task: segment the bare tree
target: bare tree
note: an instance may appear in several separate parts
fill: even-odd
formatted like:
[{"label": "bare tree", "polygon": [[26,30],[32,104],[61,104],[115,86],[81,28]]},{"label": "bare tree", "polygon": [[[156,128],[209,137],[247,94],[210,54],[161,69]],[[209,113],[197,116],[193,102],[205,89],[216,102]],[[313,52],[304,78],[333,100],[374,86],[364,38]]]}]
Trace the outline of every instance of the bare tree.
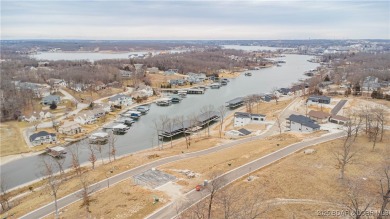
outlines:
[{"label": "bare tree", "polygon": [[207,128],[207,135],[210,136],[210,125],[211,121],[210,118],[213,114],[214,113],[213,109],[214,111],[214,106],[212,105],[208,105],[201,108],[201,113],[207,117],[207,122],[206,120]]},{"label": "bare tree", "polygon": [[221,139],[222,137],[222,133],[224,122],[225,116],[227,112],[227,108],[226,107],[222,105],[223,106],[218,107],[219,117],[220,115],[220,120],[219,135]]},{"label": "bare tree", "polygon": [[348,164],[352,163],[357,153],[356,149],[353,147],[356,137],[357,136],[352,136],[354,132],[359,129],[360,125],[361,124],[356,124],[351,121],[351,120],[346,123],[345,128],[346,126],[346,132],[347,136],[344,139],[343,143],[340,148],[333,152],[333,154],[335,157],[338,163],[338,167],[340,168],[340,173],[339,178],[342,179],[344,178],[345,169]]},{"label": "bare tree", "polygon": [[381,192],[380,190],[381,200],[381,208],[377,218],[380,219],[382,219],[386,214],[386,212],[387,206],[390,201],[390,166],[388,163],[383,169],[383,171],[382,176],[380,180],[380,184]]},{"label": "bare tree", "polygon": [[211,182],[204,188],[208,191],[209,195],[207,201],[207,218],[210,219],[214,202],[214,200],[216,196],[218,191],[226,184],[226,180],[223,176],[219,176],[219,173],[217,172],[213,172],[211,176]]},{"label": "bare tree", "polygon": [[47,186],[49,189],[54,200],[55,210],[55,218],[59,218],[58,205],[57,201],[58,199],[58,193],[60,189],[64,179],[64,174],[60,171],[57,175],[55,165],[51,158],[45,159],[46,158],[42,159],[43,167],[44,167],[43,174],[46,178],[47,182]]},{"label": "bare tree", "polygon": [[10,209],[10,204],[9,202],[11,197],[7,190],[8,190],[7,185],[5,180],[6,178],[7,177],[3,174],[0,179],[0,202],[2,209],[3,212],[8,211],[6,210]]},{"label": "bare tree", "polygon": [[274,99],[276,104],[278,104],[279,95],[278,88],[277,87],[273,87],[271,91],[273,98]]},{"label": "bare tree", "polygon": [[283,133],[282,132],[282,122],[280,118],[280,116],[276,116],[276,123],[279,130],[279,134]]},{"label": "bare tree", "polygon": [[81,202],[80,208],[85,207],[86,215],[87,213],[87,218],[90,218],[90,212],[91,214],[90,207],[91,203],[95,200],[90,195],[94,192],[92,188],[90,187],[91,183],[89,179],[87,174],[81,174],[83,175],[79,175],[79,182],[82,188],[81,190],[81,194],[80,195],[82,199],[82,204]]},{"label": "bare tree", "polygon": [[104,164],[103,153],[103,144],[97,144],[97,149],[100,155],[101,160],[102,164]]},{"label": "bare tree", "polygon": [[190,135],[189,130],[191,127],[191,125],[190,120],[185,120],[183,116],[180,116],[175,119],[176,123],[180,126],[183,131],[183,133],[185,140],[187,149],[188,149],[191,143],[190,142]]},{"label": "bare tree", "polygon": [[374,204],[374,199],[368,196],[366,191],[364,189],[361,182],[349,182],[348,185],[348,191],[347,196],[343,202],[342,204],[350,211],[350,216],[356,219],[360,219],[361,218],[365,215],[367,214],[367,210]]},{"label": "bare tree", "polygon": [[94,146],[92,144],[88,144],[88,146],[90,153],[88,160],[90,161],[92,165],[92,169],[95,169],[95,164],[97,160],[97,159]]},{"label": "bare tree", "polygon": [[75,171],[77,175],[81,175],[82,170],[81,169],[79,155],[78,145],[77,144],[73,146],[75,147],[71,147],[69,151],[70,151],[71,155],[71,160],[72,158],[71,165],[71,166]]},{"label": "bare tree", "polygon": [[108,152],[109,162],[111,162],[111,157],[112,155],[115,161],[116,159],[116,143],[117,139],[115,135],[114,135],[112,131],[109,135],[108,142]]}]

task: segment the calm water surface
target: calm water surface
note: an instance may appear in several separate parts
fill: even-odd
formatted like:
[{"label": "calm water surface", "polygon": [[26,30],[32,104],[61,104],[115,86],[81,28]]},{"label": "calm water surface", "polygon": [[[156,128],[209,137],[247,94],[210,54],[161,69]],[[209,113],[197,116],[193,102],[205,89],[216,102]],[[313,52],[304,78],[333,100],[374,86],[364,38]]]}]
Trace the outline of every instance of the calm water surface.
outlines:
[{"label": "calm water surface", "polygon": [[[117,145],[117,154],[122,155],[129,154],[138,151],[151,148],[157,144],[156,133],[154,129],[154,121],[158,120],[162,115],[166,115],[172,118],[179,116],[187,116],[199,113],[201,108],[208,105],[212,105],[216,108],[222,105],[226,102],[234,98],[251,94],[262,93],[268,92],[275,87],[286,87],[297,81],[300,78],[304,78],[303,73],[308,70],[316,68],[319,64],[307,62],[310,57],[301,55],[287,55],[283,58],[287,62],[281,67],[274,67],[253,71],[253,76],[249,77],[242,75],[235,79],[231,79],[229,84],[218,89],[208,89],[204,95],[187,95],[180,104],[176,104],[166,107],[160,107],[152,104],[151,109],[147,115],[141,117],[131,128],[128,133],[122,136],[118,136]],[[24,158],[10,162],[1,166],[1,175],[7,179],[8,188],[12,188],[24,184],[41,177],[41,160],[44,155],[38,155]],[[81,162],[88,162],[89,152],[86,141],[82,141],[76,145],[69,146],[67,150],[72,147],[79,147]],[[71,157],[69,152],[65,159],[65,167],[70,167],[70,163]]]}]

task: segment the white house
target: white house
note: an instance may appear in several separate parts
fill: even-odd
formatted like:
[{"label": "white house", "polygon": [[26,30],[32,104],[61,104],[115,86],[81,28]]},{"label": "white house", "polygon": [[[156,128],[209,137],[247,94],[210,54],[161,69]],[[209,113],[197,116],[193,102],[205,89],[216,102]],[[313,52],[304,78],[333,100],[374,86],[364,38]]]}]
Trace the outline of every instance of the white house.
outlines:
[{"label": "white house", "polygon": [[132,103],[132,98],[129,96],[122,94],[118,94],[114,96],[109,98],[109,103],[115,105],[121,105],[128,106],[132,104],[133,102]]},{"label": "white house", "polygon": [[102,109],[103,111],[107,113],[112,111],[111,109],[111,105],[107,103],[95,103],[94,106],[95,109]]},{"label": "white house", "polygon": [[49,133],[45,131],[41,131],[39,132],[34,134],[29,137],[30,142],[35,146],[37,145],[41,145],[47,143],[55,143],[56,141],[56,134],[52,133]]},{"label": "white house", "polygon": [[46,119],[48,119],[52,117],[53,115],[51,112],[47,111],[43,111],[39,112],[39,115],[41,120]]},{"label": "white house", "polygon": [[32,123],[30,122],[34,122],[40,120],[40,114],[36,112],[33,112],[33,113],[23,116],[23,120]]},{"label": "white house", "polygon": [[363,82],[362,89],[366,91],[375,90],[376,90],[381,87],[380,82],[379,84],[379,79],[377,77],[369,76],[365,78]]},{"label": "white house", "polygon": [[48,81],[49,85],[58,86],[66,87],[67,86],[67,82],[65,80],[61,79],[59,79],[51,78],[52,79],[48,79],[47,83]]},{"label": "white house", "polygon": [[80,124],[84,125],[88,124],[92,124],[96,122],[97,118],[96,118],[94,113],[90,111],[82,111],[76,115],[74,121],[75,121]]},{"label": "white house", "polygon": [[304,132],[310,132],[315,131],[320,129],[320,125],[316,124],[314,121],[309,118],[302,115],[298,115],[292,114],[286,120],[286,128],[291,131]]},{"label": "white house", "polygon": [[156,67],[150,67],[152,68],[147,68],[146,71],[151,74],[155,74],[159,73],[159,69]]},{"label": "white house", "polygon": [[234,127],[238,127],[247,125],[248,124],[260,124],[265,121],[266,116],[261,114],[253,114],[242,112],[236,112],[234,115]]},{"label": "white house", "polygon": [[74,135],[80,133],[82,131],[81,128],[81,127],[77,122],[73,121],[65,121],[64,124],[59,127],[58,132],[65,135]]}]

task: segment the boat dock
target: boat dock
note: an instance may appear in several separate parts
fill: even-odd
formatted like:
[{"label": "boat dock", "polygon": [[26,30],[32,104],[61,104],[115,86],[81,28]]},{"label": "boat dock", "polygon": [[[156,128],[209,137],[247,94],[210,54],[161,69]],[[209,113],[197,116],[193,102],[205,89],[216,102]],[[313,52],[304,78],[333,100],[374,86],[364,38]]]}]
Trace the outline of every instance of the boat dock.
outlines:
[{"label": "boat dock", "polygon": [[47,148],[45,149],[46,153],[51,156],[55,158],[64,158],[66,153],[65,148],[60,146],[55,146],[57,147]]},{"label": "boat dock", "polygon": [[170,138],[183,133],[191,133],[200,129],[210,123],[220,118],[219,113],[215,111],[209,111],[211,112],[206,112],[200,115],[196,118],[196,121],[186,120],[181,123],[177,123],[173,124],[169,127],[167,127],[160,131],[159,137],[164,138]]},{"label": "boat dock", "polygon": [[231,108],[229,109],[233,109],[243,105],[244,103],[244,98],[242,97],[238,97],[236,98],[231,100],[227,102],[226,103],[226,107]]}]

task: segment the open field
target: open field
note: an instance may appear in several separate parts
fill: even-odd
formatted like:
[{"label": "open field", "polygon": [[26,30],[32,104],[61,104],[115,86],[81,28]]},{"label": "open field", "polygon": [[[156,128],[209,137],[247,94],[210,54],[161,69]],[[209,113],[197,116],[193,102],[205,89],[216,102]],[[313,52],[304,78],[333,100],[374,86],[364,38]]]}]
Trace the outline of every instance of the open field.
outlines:
[{"label": "open field", "polygon": [[123,89],[119,88],[112,88],[111,87],[97,91],[94,91],[76,92],[72,90],[67,88],[63,88],[63,89],[79,101],[83,103],[88,103],[92,101],[94,101],[101,98],[110,96],[124,91]]},{"label": "open field", "polygon": [[0,157],[5,156],[13,154],[17,154],[22,153],[29,152],[30,150],[26,143],[25,143],[22,132],[22,129],[28,126],[29,125],[28,123],[15,121],[12,121],[8,122],[4,122],[0,124]]},{"label": "open field", "polygon": [[[310,148],[317,150],[312,154],[305,154],[300,151],[265,168],[252,173],[253,180],[248,182],[247,177],[243,178],[228,186],[225,190],[234,191],[238,190],[245,194],[249,194],[254,191],[261,191],[259,195],[261,200],[259,205],[263,206],[266,211],[261,216],[261,218],[323,218],[318,215],[318,211],[347,209],[341,206],[348,203],[348,195],[352,191],[349,187],[349,182],[357,184],[360,192],[360,204],[367,200],[380,200],[380,188],[379,181],[384,162],[390,155],[388,148],[386,148],[390,143],[390,139],[387,135],[380,144],[378,143],[376,149],[372,152],[372,142],[369,142],[365,136],[361,136],[356,141],[354,150],[358,151],[356,158],[353,163],[347,166],[345,174],[345,180],[339,179],[339,170],[333,152],[339,148],[342,141],[341,139],[335,140],[317,145]],[[377,201],[371,209],[379,209]],[[222,218],[215,214],[212,218]],[[329,218],[340,218],[338,217],[326,217]],[[185,212],[189,214],[191,210]]]}]

